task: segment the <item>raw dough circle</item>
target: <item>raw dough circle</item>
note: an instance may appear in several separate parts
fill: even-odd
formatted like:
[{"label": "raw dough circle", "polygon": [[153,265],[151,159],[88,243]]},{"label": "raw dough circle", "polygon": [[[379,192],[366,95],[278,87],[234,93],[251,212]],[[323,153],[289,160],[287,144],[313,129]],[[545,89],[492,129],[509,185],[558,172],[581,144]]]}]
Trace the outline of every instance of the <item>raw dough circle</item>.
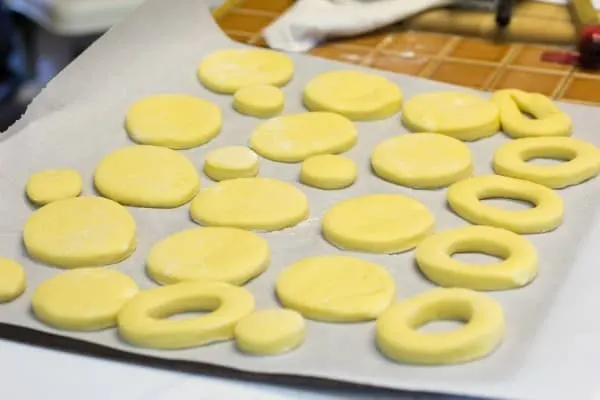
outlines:
[{"label": "raw dough circle", "polygon": [[465,141],[472,141],[495,135],[499,130],[500,125],[498,107],[492,102],[473,94],[457,92],[434,92],[417,95],[411,98],[404,103],[402,114],[402,121],[407,128],[414,132],[434,132],[444,134]]},{"label": "raw dough circle", "polygon": [[203,225],[216,226],[225,226],[268,231],[274,231],[294,226],[307,218],[309,213],[309,207],[306,195],[294,186],[286,182],[274,179],[256,177],[258,178],[241,178],[223,181],[201,191],[191,203],[190,210],[193,220]]},{"label": "raw dough circle", "polygon": [[381,314],[392,302],[395,294],[395,287],[394,280],[386,269],[376,264],[351,257],[336,255],[327,255],[308,258],[298,261],[282,271],[279,275],[276,282],[276,292],[279,300],[286,307],[297,311],[309,319],[333,322],[352,322],[372,320]]},{"label": "raw dough circle", "polygon": [[[379,317],[376,323],[376,342],[380,351],[389,358],[402,363],[417,364],[456,364],[475,360],[489,355],[501,342],[505,333],[505,321],[502,306],[490,297],[468,289],[452,288],[437,288],[417,295],[407,300],[394,304]],[[427,323],[442,320],[456,320],[465,321],[465,325],[453,331],[433,334],[420,332],[416,330]]]},{"label": "raw dough circle", "polygon": [[345,117],[334,113],[324,112],[307,112],[273,118],[263,123],[254,130],[250,139],[250,145],[258,154],[273,161],[288,162],[300,162],[313,155],[342,153],[352,148],[357,143],[357,132],[353,123]]},{"label": "raw dough circle", "polygon": [[283,109],[285,100],[284,95],[281,89],[275,86],[269,85],[257,85],[244,87],[235,92],[233,105],[236,110],[243,114],[263,118],[270,117],[280,113]]},{"label": "raw dough circle", "polygon": [[54,201],[79,196],[82,190],[83,183],[81,175],[77,171],[70,169],[65,168],[61,169],[53,169],[41,171],[34,174],[29,177],[26,187],[26,193],[29,199],[35,204],[40,205],[44,205]]},{"label": "raw dough circle", "polygon": [[[542,185],[528,181],[496,175],[486,175],[473,177],[456,183],[450,186],[447,192],[447,199],[450,206],[456,214],[472,223],[480,225],[488,225],[509,230],[519,234],[542,233],[554,230],[561,224],[563,219],[564,207],[562,198],[552,190]],[[534,204],[533,208],[522,210],[509,210],[487,205],[480,200],[493,198],[501,198],[522,200]]]},{"label": "raw dough circle", "polygon": [[96,169],[94,175],[94,182],[97,189],[101,194],[124,205],[157,208],[173,208],[178,207],[190,201],[198,191],[200,183],[198,174],[193,164],[183,155],[173,150],[162,147],[146,145],[141,145],[122,148],[104,157]]},{"label": "raw dough circle", "polygon": [[364,121],[385,119],[395,114],[400,110],[402,99],[401,90],[391,81],[384,77],[367,72],[347,70],[338,70],[324,73],[314,78],[306,85],[303,95],[304,104],[310,111],[330,111],[343,115],[352,120]]},{"label": "raw dough circle", "polygon": [[398,136],[385,140],[376,146],[371,156],[371,163],[374,173],[378,176],[390,182],[414,188],[436,188],[443,187],[471,176],[473,172],[473,165],[471,153],[468,147],[460,141],[448,136],[432,133],[419,133]]},{"label": "raw dough circle", "polygon": [[127,112],[125,125],[130,138],[137,143],[167,147],[173,149],[185,149],[195,147],[207,143],[219,134],[222,126],[222,113],[218,106],[208,101],[193,96],[181,94],[159,94],[142,99],[134,103]]},{"label": "raw dough circle", "polygon": [[292,60],[284,54],[276,51],[263,49],[225,49],[211,53],[202,60],[197,70],[198,78],[203,85],[214,92],[220,93],[231,94],[244,87],[267,84],[280,87],[284,85],[293,77],[294,67]]},{"label": "raw dough circle", "polygon": [[236,285],[241,285],[265,271],[270,261],[270,252],[268,244],[264,239],[252,232],[236,228],[218,227],[206,227],[189,229],[173,234],[158,242],[151,248],[146,261],[147,270],[149,274],[155,281],[165,284],[171,284],[183,281],[205,280],[225,282]]},{"label": "raw dough circle", "polygon": [[279,354],[290,351],[301,345],[305,337],[305,321],[300,313],[292,310],[284,309],[270,309],[257,311],[242,318],[237,324],[234,331],[236,344],[239,349],[249,354],[262,355],[272,355]]},{"label": "raw dough circle", "polygon": [[238,178],[253,177],[257,175],[259,171],[259,159],[255,152],[244,146],[230,146],[216,149],[210,152],[205,159],[203,171],[208,177],[215,181]]},{"label": "raw dough circle", "polygon": [[[234,335],[234,327],[239,320],[253,311],[255,302],[252,294],[246,289],[220,282],[197,281],[179,283],[172,285],[159,287],[140,292],[123,307],[118,316],[119,333],[122,338],[136,346],[159,349],[180,349],[200,346],[214,342],[232,339]],[[167,319],[172,315],[193,311],[209,311],[206,315],[181,319]]]},{"label": "raw dough circle", "polygon": [[80,331],[93,331],[105,329],[116,325],[118,313],[124,305],[128,301],[138,292],[137,284],[128,276],[116,270],[105,268],[83,268],[64,272],[45,281],[35,290],[32,300],[32,306],[35,316],[45,323],[58,329]]},{"label": "raw dough circle", "polygon": [[300,174],[300,181],[307,185],[322,189],[341,189],[349,186],[353,184],[357,177],[357,168],[355,163],[349,158],[338,155],[327,155],[319,155],[310,157],[302,162]]},{"label": "raw dough circle", "polygon": [[25,223],[23,235],[24,244],[29,255],[34,259],[52,265],[65,268],[70,268],[108,265],[117,263],[129,257],[134,251],[136,247],[136,224],[134,219],[127,209],[112,200],[99,197],[83,196],[53,202],[33,212]]},{"label": "raw dough circle", "polygon": [[[562,188],[581,183],[597,175],[600,171],[600,150],[594,145],[578,139],[567,137],[539,137],[519,139],[510,141],[496,150],[493,164],[495,172],[501,175],[527,180],[553,188]],[[539,157],[559,159],[565,162],[555,165],[537,165],[527,162]]]},{"label": "raw dough circle", "polygon": [[[442,231],[427,238],[417,246],[415,254],[417,264],[422,273],[430,280],[441,286],[448,287],[459,287],[477,290],[503,290],[523,287],[534,279],[538,270],[538,257],[535,247],[524,237],[504,229],[487,226],[466,226],[460,228]],[[467,252],[476,252],[499,257],[502,261],[490,264],[481,264],[462,262],[452,258],[452,255]]]},{"label": "raw dough circle", "polygon": [[23,267],[15,262],[4,258],[0,258],[0,304],[2,303],[9,302],[17,298],[25,291],[26,285],[26,276]]},{"label": "raw dough circle", "polygon": [[423,204],[409,197],[398,194],[371,194],[345,200],[334,205],[326,212],[323,218],[323,234],[326,240],[340,249],[361,251],[373,253],[399,253],[413,248],[427,236],[433,233],[435,221],[433,215]]}]

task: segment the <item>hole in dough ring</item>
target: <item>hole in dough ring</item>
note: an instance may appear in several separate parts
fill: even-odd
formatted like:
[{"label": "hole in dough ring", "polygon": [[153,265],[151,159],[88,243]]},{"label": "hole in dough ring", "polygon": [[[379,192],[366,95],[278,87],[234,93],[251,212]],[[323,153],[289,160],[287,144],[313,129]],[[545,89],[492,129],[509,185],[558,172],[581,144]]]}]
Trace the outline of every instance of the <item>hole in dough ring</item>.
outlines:
[{"label": "hole in dough ring", "polygon": [[[213,342],[233,339],[235,325],[241,318],[251,313],[254,309],[254,297],[248,290],[221,282],[208,282],[187,282],[155,288],[138,293],[123,307],[118,316],[119,334],[129,343],[142,347],[161,349],[180,349],[200,346]],[[211,311],[205,315],[181,319],[166,319],[171,315],[192,311]]]},{"label": "hole in dough ring", "polygon": [[[524,286],[535,278],[538,268],[538,257],[534,246],[525,238],[508,230],[486,226],[467,226],[437,233],[427,238],[417,247],[415,255],[418,266],[421,271],[429,280],[443,287],[457,287],[478,290],[505,290]],[[452,258],[453,253],[476,252],[498,257],[504,260],[491,264],[478,264],[462,262]]]},{"label": "hole in dough ring", "polygon": [[[526,138],[510,141],[496,150],[493,162],[494,169],[497,174],[532,181],[556,189],[578,184],[583,182],[597,175],[600,171],[600,151],[596,146],[581,140],[568,137],[540,137],[538,138]],[[527,162],[535,158],[552,158],[565,161],[555,165],[538,165]]]},{"label": "hole in dough ring", "polygon": [[[501,343],[505,332],[505,322],[503,310],[500,304],[486,295],[467,289],[451,288],[453,289],[437,288],[417,295],[407,300],[394,304],[379,317],[376,323],[376,343],[380,351],[392,360],[410,364],[456,364],[475,360],[487,356]],[[453,331],[433,334],[420,332],[416,330],[427,323],[442,320],[457,320],[466,322],[464,326]]]},{"label": "hole in dough ring", "polygon": [[[455,213],[474,224],[492,226],[507,229],[520,234],[551,232],[562,223],[564,210],[562,198],[551,189],[533,182],[496,175],[486,175],[471,178],[458,182],[450,186],[447,192],[447,200],[450,206]],[[522,210],[509,210],[491,206],[483,203],[482,199],[501,198],[522,200],[534,204],[533,208]]]}]

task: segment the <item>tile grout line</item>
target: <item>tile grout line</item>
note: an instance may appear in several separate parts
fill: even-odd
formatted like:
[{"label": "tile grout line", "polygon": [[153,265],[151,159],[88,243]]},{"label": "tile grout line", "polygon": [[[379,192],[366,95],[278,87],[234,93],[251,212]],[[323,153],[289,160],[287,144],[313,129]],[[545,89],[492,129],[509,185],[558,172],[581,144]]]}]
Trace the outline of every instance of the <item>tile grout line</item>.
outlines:
[{"label": "tile grout line", "polygon": [[572,67],[569,73],[562,78],[561,82],[557,86],[553,92],[551,98],[557,100],[561,98],[564,94],[567,88],[571,82],[575,74],[576,68],[577,67]]},{"label": "tile grout line", "polygon": [[394,38],[394,33],[388,33],[377,45],[373,47],[371,51],[366,54],[361,62],[358,63],[358,65],[367,66],[372,62],[374,57],[380,50],[384,48],[392,42]]},{"label": "tile grout line", "polygon": [[418,76],[426,78],[430,77],[440,65],[444,56],[448,54],[456,48],[461,39],[459,36],[452,36],[440,51],[437,55],[433,55],[429,64],[425,66]]},{"label": "tile grout line", "polygon": [[507,53],[503,60],[498,64],[494,72],[488,79],[482,89],[488,91],[498,82],[504,71],[506,71],[508,66],[511,61],[515,59],[518,54],[522,51],[523,47],[522,45],[513,45]]}]

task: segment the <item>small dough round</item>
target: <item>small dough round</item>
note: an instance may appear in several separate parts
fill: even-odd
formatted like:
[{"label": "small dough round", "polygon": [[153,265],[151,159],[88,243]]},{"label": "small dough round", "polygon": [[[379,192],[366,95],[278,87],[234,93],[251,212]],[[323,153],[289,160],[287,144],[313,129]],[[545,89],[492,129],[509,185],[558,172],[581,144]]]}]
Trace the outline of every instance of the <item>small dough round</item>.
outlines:
[{"label": "small dough round", "polygon": [[[508,142],[495,151],[493,164],[496,174],[527,180],[557,189],[581,183],[597,175],[600,171],[600,150],[594,145],[581,140],[569,137],[535,137],[513,140]],[[538,165],[527,162],[539,157],[559,159],[565,161],[556,165]]]},{"label": "small dough round", "polygon": [[[253,295],[246,289],[221,282],[195,281],[159,287],[140,292],[123,307],[118,316],[119,335],[126,341],[137,346],[158,349],[182,349],[200,346],[215,342],[233,339],[235,326],[240,319],[254,311],[255,303]],[[210,311],[204,315],[182,319],[169,319],[168,317],[181,313],[195,311]]]},{"label": "small dough round", "polygon": [[208,101],[193,96],[182,94],[159,94],[142,99],[134,103],[127,112],[125,125],[130,138],[138,144],[161,146],[173,149],[186,149],[202,145],[208,142],[218,135],[222,126],[222,113],[218,106]]},{"label": "small dough round", "polygon": [[303,95],[304,104],[310,111],[330,111],[343,115],[352,120],[365,121],[385,119],[397,113],[401,109],[402,93],[398,86],[385,77],[366,72],[349,70],[338,70],[324,73],[314,78],[306,85]]},{"label": "small dough round", "polygon": [[267,231],[275,231],[294,226],[307,218],[309,213],[309,207],[306,195],[297,188],[289,183],[275,179],[255,177],[257,178],[241,178],[223,181],[200,191],[191,204],[190,211],[192,219],[201,225],[216,226],[224,226]]},{"label": "small dough round", "polygon": [[37,172],[29,177],[26,187],[26,193],[29,199],[35,204],[40,205],[44,205],[54,201],[79,196],[82,190],[83,183],[81,175],[76,171],[71,169],[63,168],[61,169],[54,169]]},{"label": "small dough round", "polygon": [[220,181],[229,179],[240,178],[253,177],[257,175],[259,171],[259,159],[256,153],[247,147],[241,146],[230,146],[216,149],[207,154],[205,159],[203,171],[208,177],[215,181]]},{"label": "small dough round", "polygon": [[381,178],[390,182],[414,188],[440,188],[471,176],[473,172],[473,165],[472,156],[468,146],[458,140],[448,136],[432,133],[420,133],[397,136],[386,140],[376,146],[371,156],[371,163],[374,173]]},{"label": "small dough round", "polygon": [[194,165],[183,155],[173,150],[162,147],[146,145],[139,145],[122,148],[109,154],[103,158],[97,167],[94,174],[94,182],[97,189],[102,195],[125,205],[132,206],[155,208],[176,208],[190,201],[198,191],[200,184],[199,176]]},{"label": "small dough round", "polygon": [[387,270],[379,265],[356,258],[338,255],[323,255],[304,259],[293,264],[282,271],[279,275],[276,282],[276,293],[281,303],[286,307],[297,311],[309,319],[332,322],[351,322],[366,321],[375,319],[392,303],[395,293],[395,286],[393,278]]},{"label": "small dough round", "polygon": [[[440,286],[449,287],[458,287],[476,290],[504,290],[522,287],[531,282],[536,276],[538,269],[538,258],[536,250],[532,243],[522,236],[504,229],[487,226],[466,226],[460,228],[452,229],[437,233],[427,238],[417,246],[415,256],[418,267],[427,278]],[[455,253],[476,252],[498,257],[503,261],[489,264],[481,264],[462,262],[452,258]]]},{"label": "small dough round", "polygon": [[4,258],[0,258],[0,304],[3,303],[12,301],[20,296],[25,291],[26,285],[26,276],[23,267],[15,262]]},{"label": "small dough round", "polygon": [[[468,289],[454,288],[438,288],[427,291],[401,302],[395,303],[380,316],[376,323],[376,342],[380,351],[390,359],[403,363],[429,365],[439,365],[464,363],[485,357],[495,350],[504,338],[506,328],[504,313],[501,304],[486,295]],[[442,320],[456,320],[465,322],[464,326],[453,331],[433,334],[416,330],[428,323]]]},{"label": "small dough round", "polygon": [[353,184],[357,177],[357,165],[350,159],[344,156],[324,154],[310,157],[302,162],[300,174],[300,181],[305,184],[314,187],[322,189],[340,189],[345,188]]},{"label": "small dough round", "polygon": [[413,248],[434,231],[435,220],[433,215],[423,204],[409,197],[398,194],[371,194],[345,200],[334,205],[326,212],[323,218],[323,234],[326,240],[340,249],[360,251],[374,253],[399,253]]},{"label": "small dough round", "polygon": [[275,86],[269,85],[257,85],[244,87],[235,92],[233,106],[239,112],[246,115],[262,118],[267,118],[278,114],[283,110],[285,101],[284,95],[281,89]]},{"label": "small dough round", "polygon": [[220,227],[206,227],[189,229],[173,234],[158,242],[151,248],[146,261],[147,272],[155,281],[165,284],[171,284],[186,281],[205,280],[225,282],[236,285],[241,285],[265,271],[270,261],[270,252],[268,244],[264,239],[252,232],[236,228]]},{"label": "small dough round", "polygon": [[351,121],[340,115],[328,112],[309,112],[282,116],[273,118],[261,124],[254,130],[250,139],[250,145],[257,153],[266,158],[274,161],[295,163],[302,161],[313,155],[342,153],[352,148],[357,143],[357,129]]},{"label": "small dough round", "polygon": [[457,92],[432,92],[414,96],[404,103],[402,114],[402,121],[407,128],[414,132],[434,132],[444,134],[465,141],[473,141],[492,136],[498,132],[500,127],[499,111],[497,105],[492,102],[473,94]]},{"label": "small dough round", "polygon": [[113,264],[117,263],[129,257],[134,251],[136,247],[136,224],[134,218],[126,208],[111,200],[100,197],[88,196],[83,196],[53,202],[33,212],[27,220],[24,226],[23,238],[25,247],[29,255],[34,259],[57,267],[70,268],[98,266]]},{"label": "small dough round", "polygon": [[280,87],[291,81],[294,71],[293,61],[286,55],[280,52],[266,49],[225,49],[213,52],[204,58],[199,65],[197,72],[200,82],[210,90],[218,93],[231,94],[244,87],[259,85],[272,85]]},{"label": "small dough round", "polygon": [[[461,217],[474,224],[483,225],[488,225],[509,230],[521,234],[529,234],[549,232],[558,227],[563,222],[564,206],[562,198],[551,189],[539,184],[523,180],[496,175],[485,175],[469,178],[458,182],[450,186],[447,192],[447,201],[454,212]],[[485,204],[480,200],[498,198],[522,200],[534,204],[533,208],[522,210],[510,210],[496,207]]]},{"label": "small dough round", "polygon": [[246,353],[258,355],[275,355],[290,351],[300,346],[304,340],[305,336],[305,321],[300,313],[293,310],[283,309],[269,309],[265,310],[256,311],[242,318],[235,327],[234,333],[237,347]]},{"label": "small dough round", "polygon": [[115,326],[117,322],[117,315],[126,302],[138,293],[138,286],[130,277],[116,270],[105,268],[83,268],[64,272],[45,281],[35,290],[32,300],[32,306],[34,313],[39,320],[57,329],[79,331],[93,331],[105,329]]}]

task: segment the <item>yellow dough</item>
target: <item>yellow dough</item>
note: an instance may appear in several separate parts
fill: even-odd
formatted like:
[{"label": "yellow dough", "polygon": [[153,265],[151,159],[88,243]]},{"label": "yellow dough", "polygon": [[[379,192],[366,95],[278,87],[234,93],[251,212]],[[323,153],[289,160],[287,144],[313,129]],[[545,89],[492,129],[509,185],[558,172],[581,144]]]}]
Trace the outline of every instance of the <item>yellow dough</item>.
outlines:
[{"label": "yellow dough", "polygon": [[274,231],[294,226],[307,218],[309,213],[309,207],[306,195],[294,186],[286,182],[274,179],[256,177],[258,178],[241,178],[223,181],[200,191],[191,204],[190,209],[192,219],[202,225],[215,226],[225,226],[268,231]]},{"label": "yellow dough", "polygon": [[[505,319],[501,305],[490,297],[472,290],[455,288],[451,289],[437,288],[420,294],[401,302],[394,304],[379,317],[376,323],[376,342],[380,351],[389,358],[398,362],[412,364],[436,365],[464,363],[485,357],[499,346],[505,335]],[[464,326],[449,332],[431,333],[420,332],[416,330],[430,322],[442,320],[454,320],[466,322]]]},{"label": "yellow dough", "polygon": [[361,251],[373,253],[399,253],[413,248],[427,236],[434,232],[435,218],[423,204],[409,197],[398,194],[372,194],[349,199],[338,203],[331,207],[325,214],[323,218],[323,234],[326,240],[340,249]]},{"label": "yellow dough", "polygon": [[83,181],[81,176],[77,171],[70,169],[65,168],[61,169],[54,169],[42,171],[31,175],[26,186],[26,193],[29,199],[34,203],[38,205],[43,205],[58,200],[75,197],[79,196],[82,190]]},{"label": "yellow dough", "polygon": [[[500,111],[500,119],[503,131],[513,138],[559,136],[571,136],[572,124],[571,118],[554,104],[550,98],[538,93],[530,93],[515,89],[504,89],[494,93],[492,97],[492,101],[497,104]],[[523,112],[531,115],[532,119],[522,113]]]},{"label": "yellow dough", "polygon": [[322,189],[341,189],[349,186],[353,184],[357,177],[357,168],[355,163],[349,158],[338,155],[330,155],[319,155],[310,157],[302,162],[300,174],[300,181],[307,185]]},{"label": "yellow dough", "polygon": [[402,98],[401,90],[391,81],[384,77],[367,72],[347,70],[338,70],[321,74],[310,81],[304,89],[303,98],[305,106],[311,111],[331,111],[345,116],[352,120],[363,121],[378,120],[390,117],[400,110]]},{"label": "yellow dough", "polygon": [[198,191],[200,183],[198,174],[193,164],[183,155],[173,150],[162,147],[146,145],[141,145],[122,148],[104,157],[96,168],[94,175],[94,182],[97,189],[102,195],[125,205],[156,208],[173,208],[178,207],[190,201]]},{"label": "yellow dough", "polygon": [[[450,186],[447,192],[447,199],[450,206],[456,214],[472,223],[480,225],[488,225],[513,231],[522,234],[542,233],[552,231],[560,225],[563,219],[564,207],[562,198],[552,190],[542,185],[523,180],[496,175],[486,175],[471,178],[458,182]],[[532,203],[534,207],[523,210],[510,210],[496,207],[485,204],[481,200],[494,198],[515,199]]]},{"label": "yellow dough", "polygon": [[352,148],[357,143],[357,132],[353,123],[343,116],[328,112],[309,112],[282,116],[270,119],[259,126],[254,130],[250,139],[250,145],[258,154],[273,161],[288,162],[300,162],[313,155],[342,153]]},{"label": "yellow dough", "polygon": [[202,280],[221,281],[236,285],[241,285],[265,271],[270,261],[270,252],[268,244],[263,238],[251,232],[236,228],[218,227],[188,229],[171,235],[155,244],[151,249],[146,260],[147,271],[152,278],[159,283],[170,284],[186,281]]},{"label": "yellow dough", "polygon": [[23,267],[15,262],[4,258],[0,258],[0,304],[2,303],[9,302],[17,298],[25,291],[26,285],[26,276]]},{"label": "yellow dough", "polygon": [[[137,346],[158,349],[181,349],[202,346],[213,342],[233,339],[235,325],[239,320],[253,311],[255,302],[252,294],[245,289],[225,283],[196,281],[179,283],[174,285],[164,286],[140,292],[123,307],[118,316],[119,335],[128,342]],[[209,311],[206,315],[184,318],[168,318],[179,313]]]},{"label": "yellow dough", "polygon": [[[538,257],[535,247],[524,237],[504,229],[487,226],[466,226],[441,232],[427,238],[417,246],[415,256],[418,267],[428,279],[441,286],[448,287],[459,287],[477,290],[503,290],[523,287],[534,279],[538,270]],[[481,264],[462,262],[452,258],[452,255],[467,252],[476,252],[498,257],[503,261],[489,264]]]},{"label": "yellow dough", "polygon": [[460,141],[451,137],[433,133],[419,133],[398,136],[385,140],[376,146],[371,156],[371,165],[376,175],[390,182],[414,188],[437,188],[446,186],[457,181],[471,176],[473,172],[473,165],[471,153],[468,147]]},{"label": "yellow dough", "polygon": [[417,95],[407,100],[404,104],[402,112],[402,121],[407,128],[414,132],[434,132],[444,134],[465,141],[472,141],[495,135],[499,130],[500,124],[498,107],[492,102],[473,94],[457,92],[434,92]]},{"label": "yellow dough", "polygon": [[222,126],[222,113],[218,106],[208,101],[193,96],[181,94],[159,94],[142,99],[134,103],[128,111],[125,122],[127,131],[131,139],[140,144],[162,146],[174,149],[185,149],[195,147],[207,143],[219,134]]},{"label": "yellow dough", "polygon": [[[600,171],[600,150],[594,145],[581,140],[568,137],[539,137],[513,140],[505,144],[495,151],[493,164],[496,174],[532,181],[556,189],[578,184],[583,182],[597,175]],[[562,163],[554,165],[538,165],[528,162],[535,158],[550,158],[562,160]]]},{"label": "yellow dough", "polygon": [[58,329],[80,331],[92,331],[105,329],[116,325],[118,313],[124,305],[128,301],[138,292],[137,284],[128,276],[116,270],[104,268],[83,268],[75,270],[66,271],[47,280],[37,287],[32,297],[32,306],[35,316],[45,323]]},{"label": "yellow dough", "polygon": [[219,93],[231,94],[244,87],[259,85],[266,85],[283,86],[293,77],[294,67],[292,60],[284,54],[276,51],[263,49],[226,49],[213,52],[204,58],[199,65],[197,72],[199,80],[204,86],[213,91]]},{"label": "yellow dough", "polygon": [[269,309],[257,311],[242,318],[235,327],[234,333],[237,347],[246,353],[258,355],[272,355],[279,354],[290,351],[301,345],[304,340],[305,334],[305,322],[301,314],[295,311],[286,309]]},{"label": "yellow dough", "polygon": [[212,151],[206,156],[203,169],[205,174],[214,181],[220,181],[228,179],[251,177],[257,176],[259,169],[259,158],[253,151],[246,147],[242,146],[231,146],[216,149]]},{"label": "yellow dough", "polygon": [[66,268],[107,265],[117,263],[129,257],[134,251],[136,247],[136,223],[132,216],[126,208],[111,200],[99,197],[87,196],[55,201],[33,212],[29,217],[24,226],[23,237],[25,247],[28,253],[32,258],[50,265]]},{"label": "yellow dough", "polygon": [[283,111],[285,99],[282,90],[275,86],[269,85],[257,85],[244,87],[235,92],[233,105],[236,110],[243,114],[262,118],[271,117]]},{"label": "yellow dough", "polygon": [[333,322],[352,322],[372,320],[378,316],[392,303],[395,293],[395,285],[392,277],[386,269],[376,264],[351,257],[338,255],[326,255],[303,259],[284,269],[279,275],[276,282],[276,292],[279,300],[286,307],[297,311],[309,319]]}]

